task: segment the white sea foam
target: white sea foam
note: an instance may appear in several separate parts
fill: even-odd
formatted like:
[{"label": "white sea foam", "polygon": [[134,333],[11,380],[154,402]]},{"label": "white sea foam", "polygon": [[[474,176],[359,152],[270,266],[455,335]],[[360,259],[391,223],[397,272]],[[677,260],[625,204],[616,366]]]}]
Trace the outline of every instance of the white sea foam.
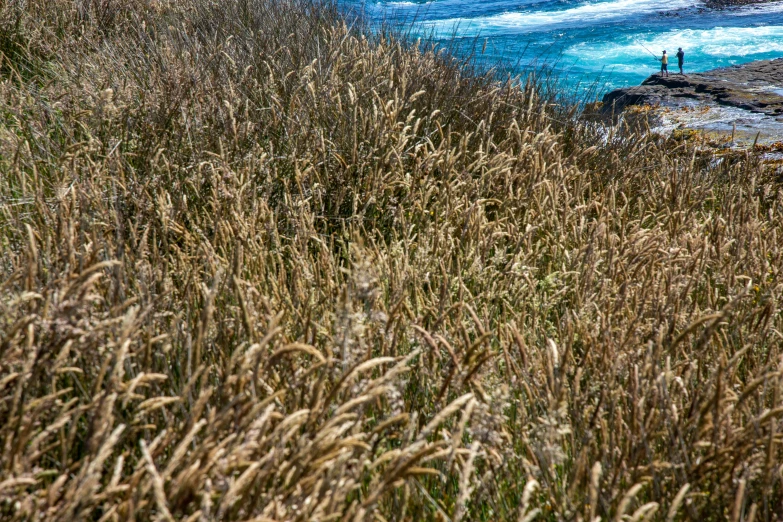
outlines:
[{"label": "white sea foam", "polygon": [[620,65],[637,62],[641,56],[646,61],[650,52],[659,53],[666,48],[672,55],[679,46],[686,50],[686,59],[690,62],[699,57],[719,58],[726,59],[783,53],[783,25],[755,27],[718,27],[701,30],[673,30],[653,35],[628,36],[611,42],[583,42],[567,49],[564,54],[586,62],[601,62],[605,65],[615,64]]},{"label": "white sea foam", "polygon": [[698,5],[695,0],[611,0],[609,1],[589,2],[567,9],[551,11],[537,11],[507,12],[491,16],[474,18],[453,18],[428,22],[424,24],[438,32],[451,32],[456,26],[460,34],[480,32],[485,33],[514,30],[523,32],[544,28],[549,29],[560,26],[586,25],[657,12],[682,9]]},{"label": "white sea foam", "polygon": [[761,27],[719,27],[703,30],[687,30],[671,31],[657,36],[651,44],[660,47],[667,45],[671,46],[676,40],[678,47],[689,48],[702,54],[716,57],[737,56],[748,56],[756,54],[778,53],[783,51],[783,26],[763,26]]}]

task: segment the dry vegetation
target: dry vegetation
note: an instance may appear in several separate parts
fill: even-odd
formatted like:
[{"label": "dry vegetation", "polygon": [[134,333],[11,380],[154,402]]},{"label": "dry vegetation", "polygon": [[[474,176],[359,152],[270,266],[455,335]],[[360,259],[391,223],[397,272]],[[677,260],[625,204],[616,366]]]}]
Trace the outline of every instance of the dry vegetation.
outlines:
[{"label": "dry vegetation", "polygon": [[419,51],[345,25],[333,6],[286,0],[17,0],[2,6],[0,42],[0,518],[11,520],[251,520],[262,521],[575,520],[776,520],[781,514],[783,345],[781,312],[783,194],[752,158],[704,159],[686,145],[612,131],[608,136],[543,99],[535,82],[516,86],[430,51]]}]

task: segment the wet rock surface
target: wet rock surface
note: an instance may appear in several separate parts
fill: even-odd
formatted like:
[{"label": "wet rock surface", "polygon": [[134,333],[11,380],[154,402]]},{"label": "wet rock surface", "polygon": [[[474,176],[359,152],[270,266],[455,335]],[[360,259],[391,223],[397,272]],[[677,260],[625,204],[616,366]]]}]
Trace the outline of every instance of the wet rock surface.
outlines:
[{"label": "wet rock surface", "polygon": [[761,4],[772,3],[780,0],[705,0],[705,6],[712,9],[723,9],[740,6],[757,4]]},{"label": "wet rock surface", "polygon": [[672,136],[678,135],[697,136],[704,144],[722,149],[767,150],[783,153],[783,59],[776,59],[717,69],[697,74],[671,74],[667,77],[657,74],[650,77],[639,86],[609,92],[603,99],[602,112],[632,122],[641,118],[653,133]]},{"label": "wet rock surface", "polygon": [[774,59],[754,62],[737,66],[716,69],[702,73],[681,75],[673,72],[668,76],[656,74],[644,81],[641,86],[619,89],[606,94],[603,99],[605,111],[617,114],[627,107],[634,105],[645,105],[675,108],[697,104],[732,107],[766,115],[783,121],[783,59]]}]

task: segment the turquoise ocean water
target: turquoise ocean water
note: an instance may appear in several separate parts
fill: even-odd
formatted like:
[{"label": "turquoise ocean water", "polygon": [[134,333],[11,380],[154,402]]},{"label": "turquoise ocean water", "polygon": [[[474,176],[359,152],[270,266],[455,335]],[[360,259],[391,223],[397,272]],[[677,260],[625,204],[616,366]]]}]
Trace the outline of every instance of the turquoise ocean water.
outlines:
[{"label": "turquoise ocean water", "polygon": [[[700,1],[688,0],[437,0],[422,2],[370,0],[366,2],[343,0],[344,5],[364,12],[370,19],[409,27],[413,22],[416,35],[434,35],[435,40],[457,38],[457,47],[465,50],[478,46],[476,51],[487,64],[503,63],[521,71],[545,62],[553,66],[566,82],[583,86],[598,83],[602,92],[615,87],[638,84],[661,67],[650,52],[657,54],[665,49],[672,55],[682,46],[686,53],[686,74],[755,60],[783,57],[783,2],[718,11],[706,10]],[[676,59],[672,59],[669,68],[676,70]]]}]

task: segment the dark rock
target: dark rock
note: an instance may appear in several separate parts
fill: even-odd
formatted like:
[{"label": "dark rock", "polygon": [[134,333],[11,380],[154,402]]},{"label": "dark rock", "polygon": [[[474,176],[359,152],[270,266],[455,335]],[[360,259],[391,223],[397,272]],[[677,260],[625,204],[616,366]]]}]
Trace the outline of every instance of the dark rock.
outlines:
[{"label": "dark rock", "polygon": [[773,3],[780,0],[705,0],[705,4],[707,8],[714,9],[724,9],[748,5],[758,4]]},{"label": "dark rock", "polygon": [[716,69],[702,73],[681,75],[672,73],[669,77],[656,74],[648,78],[640,86],[614,90],[603,97],[604,111],[618,113],[629,105],[643,105],[676,107],[692,103],[716,104],[735,107],[768,115],[779,115],[783,110],[783,59],[777,59],[753,62],[737,66]]}]

